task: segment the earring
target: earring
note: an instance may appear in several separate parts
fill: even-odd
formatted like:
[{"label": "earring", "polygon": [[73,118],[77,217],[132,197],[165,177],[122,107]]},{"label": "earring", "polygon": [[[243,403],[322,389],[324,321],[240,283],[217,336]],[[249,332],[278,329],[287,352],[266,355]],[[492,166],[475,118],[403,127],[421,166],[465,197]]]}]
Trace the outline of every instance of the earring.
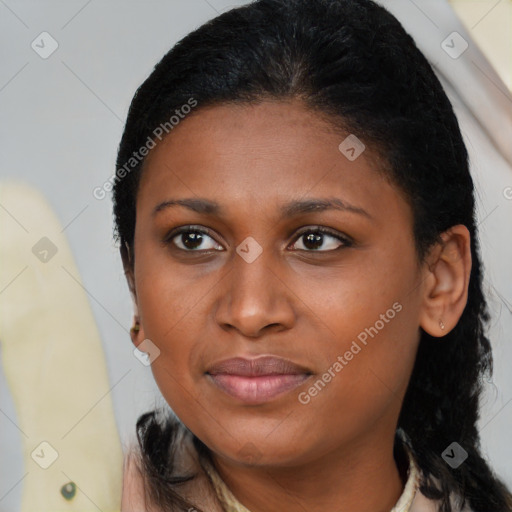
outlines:
[{"label": "earring", "polygon": [[139,321],[136,321],[132,328],[131,327],[131,332],[134,334],[138,333],[140,329],[140,325]]},{"label": "earring", "polygon": [[441,318],[439,321],[439,325],[442,331],[443,330],[445,329],[445,325],[442,320]]}]

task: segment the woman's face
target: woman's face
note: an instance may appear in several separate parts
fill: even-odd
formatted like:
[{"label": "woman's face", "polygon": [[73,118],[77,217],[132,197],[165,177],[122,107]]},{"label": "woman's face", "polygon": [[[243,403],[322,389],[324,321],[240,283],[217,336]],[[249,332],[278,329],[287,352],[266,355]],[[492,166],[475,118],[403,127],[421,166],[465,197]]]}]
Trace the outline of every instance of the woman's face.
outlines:
[{"label": "woman's face", "polygon": [[342,136],[300,102],[264,102],[255,106],[220,106],[204,108],[184,120],[148,155],[136,202],[135,259],[134,276],[141,329],[137,342],[148,339],[161,351],[150,367],[163,396],[183,423],[218,455],[234,462],[292,466],[366,442],[375,445],[394,435],[398,415],[411,372],[419,340],[422,270],[417,262],[412,233],[412,212],[400,192],[376,171],[380,163],[368,140],[365,149]]}]

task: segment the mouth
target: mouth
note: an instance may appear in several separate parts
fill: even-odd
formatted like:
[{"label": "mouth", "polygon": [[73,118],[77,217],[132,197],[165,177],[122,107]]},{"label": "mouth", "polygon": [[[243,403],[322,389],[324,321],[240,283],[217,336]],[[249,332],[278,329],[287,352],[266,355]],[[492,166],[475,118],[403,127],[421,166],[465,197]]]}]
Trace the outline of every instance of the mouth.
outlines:
[{"label": "mouth", "polygon": [[228,395],[245,403],[254,404],[264,403],[296,388],[309,378],[312,374],[309,370],[286,359],[270,356],[266,356],[253,359],[238,357],[222,361],[211,366],[206,373],[210,381],[219,389]]}]

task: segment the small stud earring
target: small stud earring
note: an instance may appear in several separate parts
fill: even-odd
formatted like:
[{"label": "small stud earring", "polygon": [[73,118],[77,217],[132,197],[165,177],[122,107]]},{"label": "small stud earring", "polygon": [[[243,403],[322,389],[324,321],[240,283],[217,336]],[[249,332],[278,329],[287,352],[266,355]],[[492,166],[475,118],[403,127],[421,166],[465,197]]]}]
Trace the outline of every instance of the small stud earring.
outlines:
[{"label": "small stud earring", "polygon": [[444,330],[445,329],[445,325],[441,319],[439,321],[439,325],[442,330]]},{"label": "small stud earring", "polygon": [[140,324],[137,320],[131,329],[131,332],[134,333],[134,334],[139,332],[140,328]]}]

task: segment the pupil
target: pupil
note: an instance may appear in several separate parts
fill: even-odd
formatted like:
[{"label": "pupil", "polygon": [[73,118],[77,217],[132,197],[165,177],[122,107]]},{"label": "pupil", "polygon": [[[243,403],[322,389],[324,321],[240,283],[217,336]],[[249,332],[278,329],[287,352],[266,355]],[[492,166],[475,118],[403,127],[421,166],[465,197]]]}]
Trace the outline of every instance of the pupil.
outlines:
[{"label": "pupil", "polygon": [[195,248],[201,244],[202,240],[202,234],[200,233],[188,233],[183,236],[183,240],[182,238],[184,244],[187,248],[191,249]]},{"label": "pupil", "polygon": [[[321,246],[322,244],[322,235],[320,234],[314,233],[310,233],[306,235],[305,236],[305,242],[304,244],[306,247],[315,249]],[[309,245],[311,243],[312,247]]]}]

